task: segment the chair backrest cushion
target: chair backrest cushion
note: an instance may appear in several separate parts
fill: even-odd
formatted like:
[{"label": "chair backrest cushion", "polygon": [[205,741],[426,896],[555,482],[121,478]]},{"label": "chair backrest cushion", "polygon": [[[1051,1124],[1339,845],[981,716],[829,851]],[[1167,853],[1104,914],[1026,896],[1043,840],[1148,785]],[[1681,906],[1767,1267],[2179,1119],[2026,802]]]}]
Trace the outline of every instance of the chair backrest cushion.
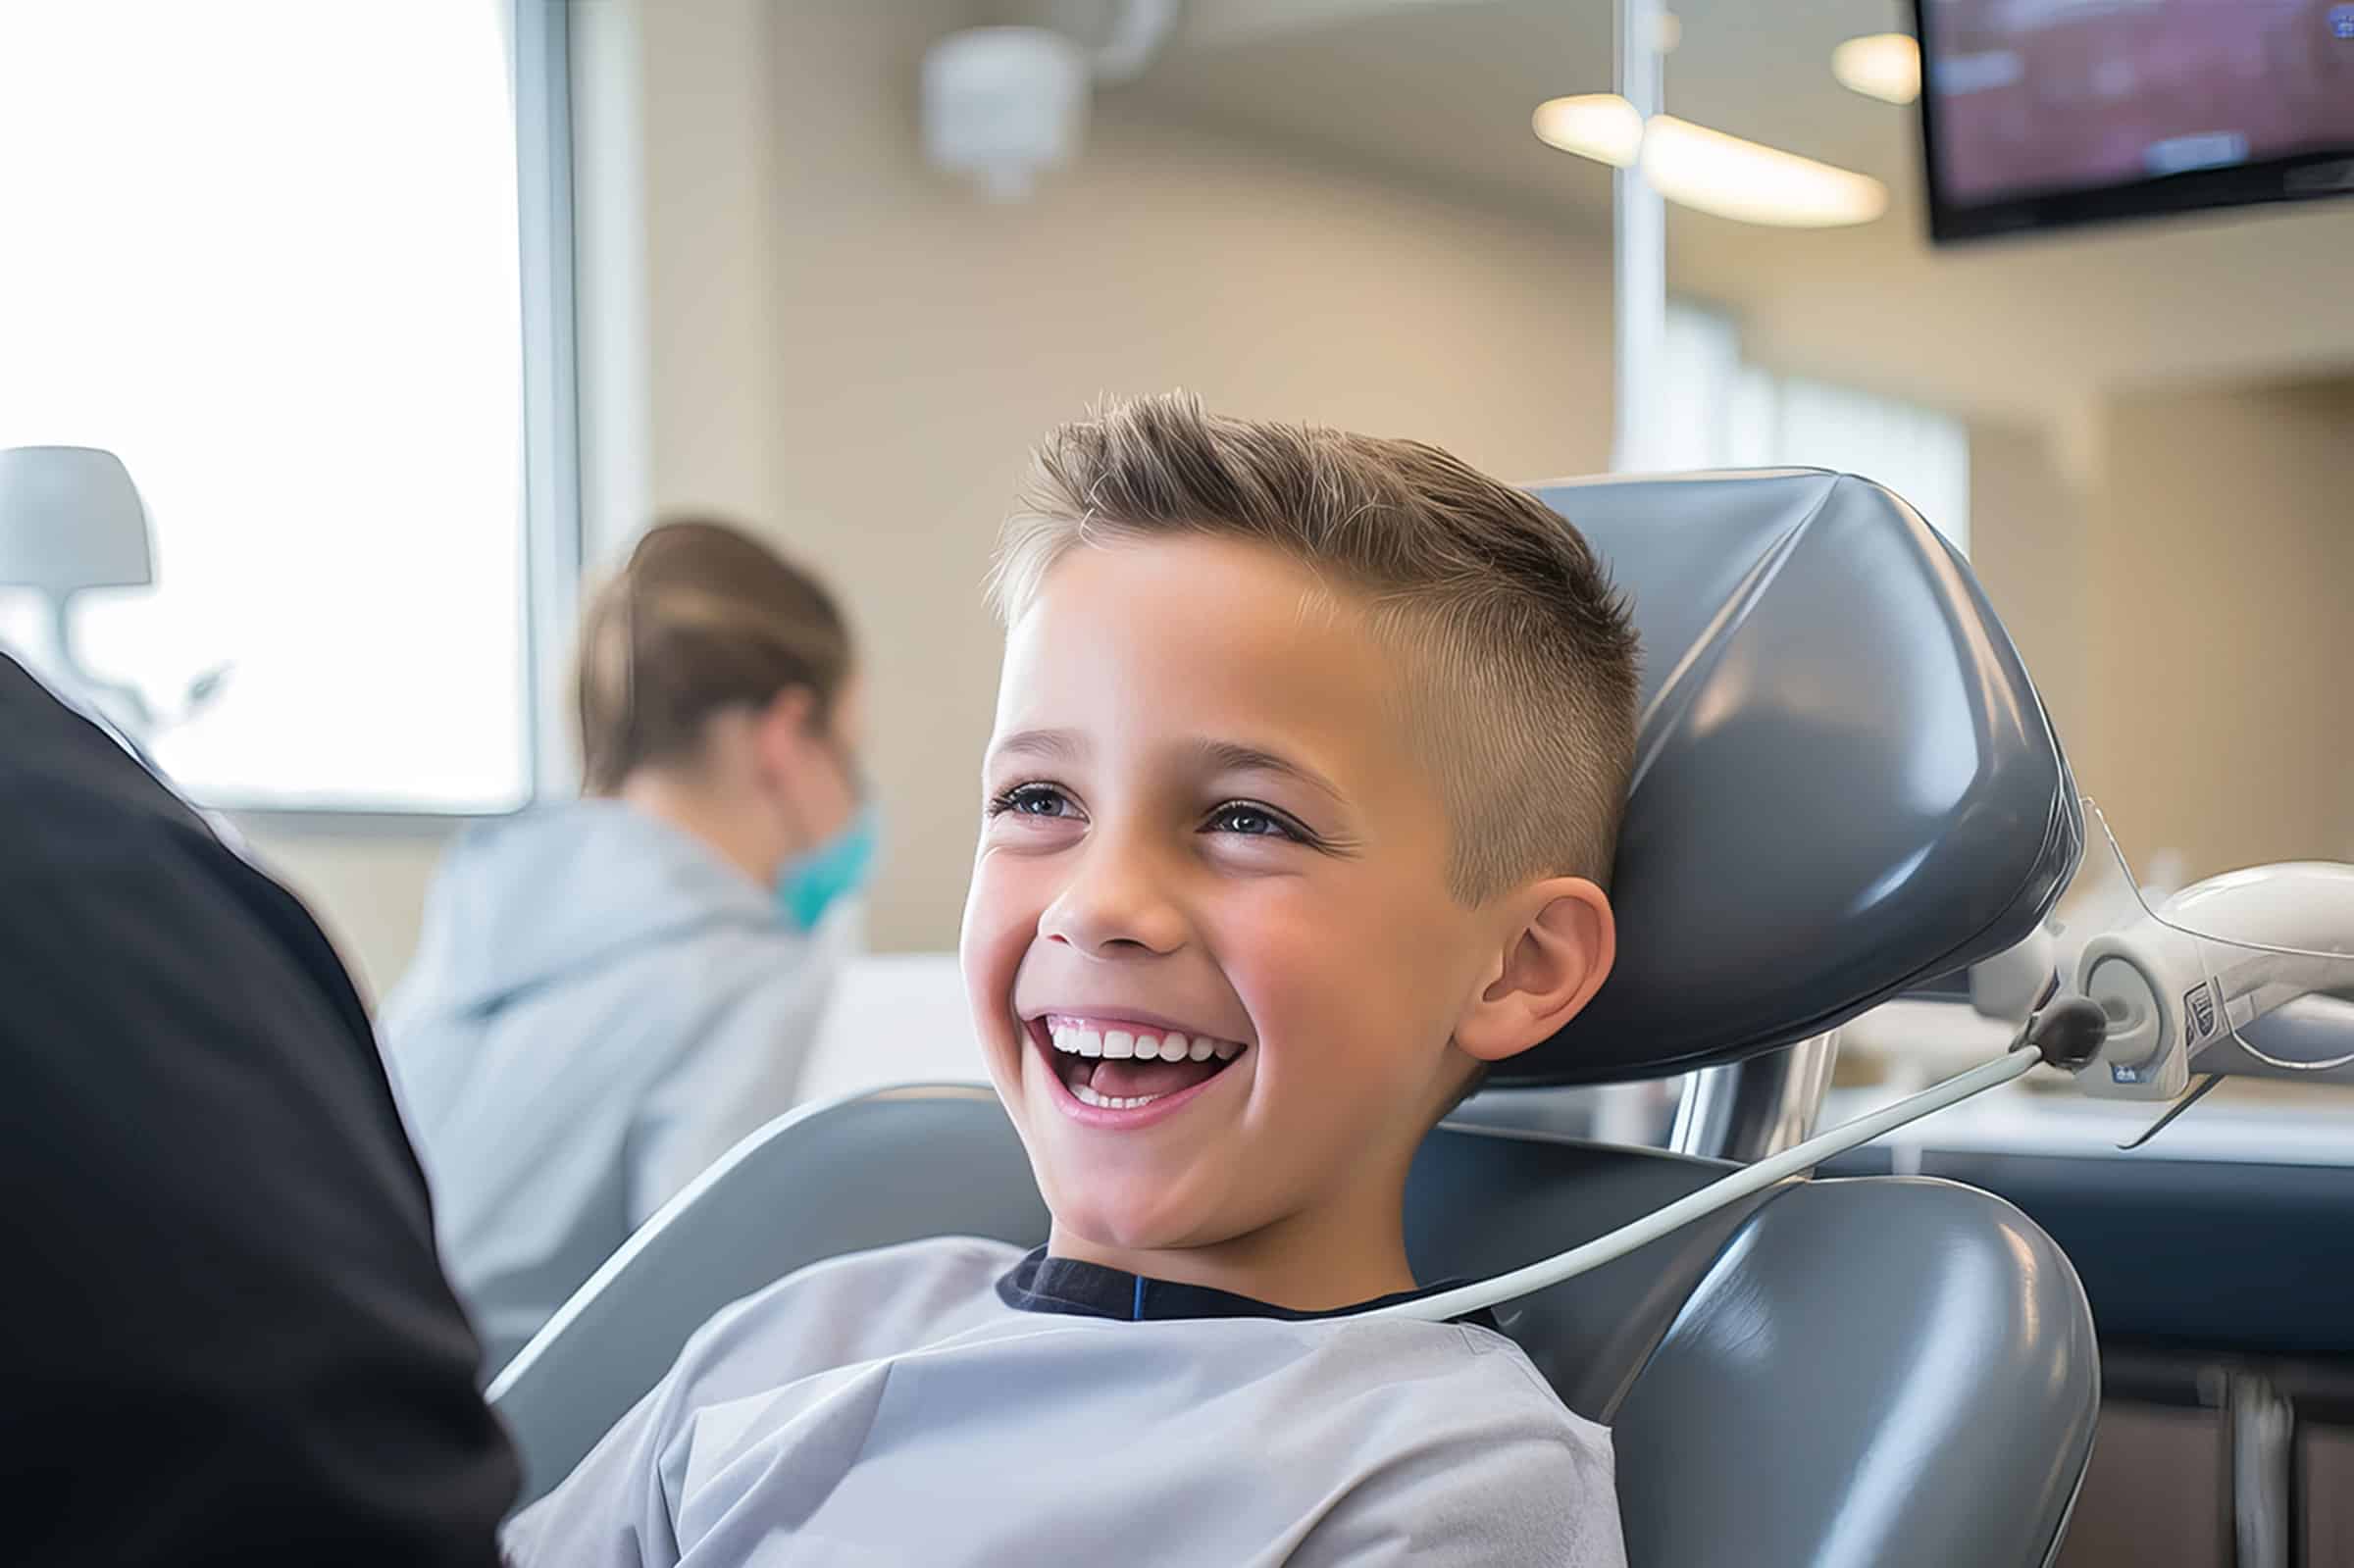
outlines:
[{"label": "chair backrest cushion", "polygon": [[1867,481],[1814,470],[1568,482],[1535,492],[1582,530],[1629,596],[1646,657],[1638,758],[1612,881],[1620,937],[1615,971],[1592,1005],[1548,1043],[1498,1068],[1496,1085],[1622,1082],[1739,1059],[1826,1030],[1907,987],[2015,945],[2047,914],[2080,856],[2082,830],[2074,787],[2051,726],[2020,659],[1963,559],[1897,496]]}]

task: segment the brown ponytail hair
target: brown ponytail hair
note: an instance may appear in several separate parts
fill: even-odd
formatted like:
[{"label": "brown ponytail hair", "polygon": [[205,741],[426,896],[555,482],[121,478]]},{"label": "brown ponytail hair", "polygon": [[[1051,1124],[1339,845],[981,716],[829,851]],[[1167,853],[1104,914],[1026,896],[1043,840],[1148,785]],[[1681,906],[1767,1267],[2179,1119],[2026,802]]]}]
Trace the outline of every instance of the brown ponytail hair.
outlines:
[{"label": "brown ponytail hair", "polygon": [[849,630],[834,598],[822,584],[738,529],[705,518],[662,522],[643,535],[619,573],[594,594],[585,616],[577,665],[578,717],[586,792],[609,796],[640,766],[688,761],[699,752],[705,724],[713,715],[733,707],[764,705],[792,686],[813,693],[813,722],[828,726],[853,662]]}]

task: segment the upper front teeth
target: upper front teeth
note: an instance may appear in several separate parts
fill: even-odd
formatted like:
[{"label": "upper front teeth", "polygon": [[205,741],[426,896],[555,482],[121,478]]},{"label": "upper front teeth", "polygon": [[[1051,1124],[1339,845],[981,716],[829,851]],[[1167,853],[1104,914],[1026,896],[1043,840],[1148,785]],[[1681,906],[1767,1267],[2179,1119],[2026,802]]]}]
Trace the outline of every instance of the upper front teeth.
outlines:
[{"label": "upper front teeth", "polygon": [[1157,1035],[1116,1030],[1100,1031],[1073,1025],[1054,1025],[1049,1036],[1055,1049],[1068,1053],[1109,1059],[1207,1060],[1214,1054],[1219,1060],[1231,1060],[1244,1049],[1238,1042],[1172,1032]]}]

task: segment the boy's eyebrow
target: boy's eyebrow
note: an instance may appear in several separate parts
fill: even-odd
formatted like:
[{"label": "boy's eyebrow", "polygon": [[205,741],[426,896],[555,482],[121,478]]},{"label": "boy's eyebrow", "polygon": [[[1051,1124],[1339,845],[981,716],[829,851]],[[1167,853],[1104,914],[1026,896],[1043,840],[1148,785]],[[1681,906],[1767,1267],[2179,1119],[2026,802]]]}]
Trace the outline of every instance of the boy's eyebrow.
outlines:
[{"label": "boy's eyebrow", "polygon": [[[1289,778],[1318,790],[1345,805],[1347,797],[1335,784],[1311,767],[1263,748],[1230,740],[1203,738],[1193,741],[1191,748],[1204,765],[1215,772],[1262,772]],[[991,757],[1025,756],[1066,762],[1082,759],[1089,749],[1085,737],[1075,730],[1038,729],[1013,733],[997,741],[991,748]]]},{"label": "boy's eyebrow", "polygon": [[1337,802],[1346,804],[1346,797],[1336,784],[1311,768],[1276,753],[1257,747],[1231,741],[1204,739],[1198,742],[1196,747],[1203,759],[1218,772],[1263,772],[1289,778],[1319,790]]},{"label": "boy's eyebrow", "polygon": [[1073,760],[1083,756],[1087,749],[1084,738],[1072,730],[1042,730],[1017,732],[998,740],[991,748],[991,756],[1024,755],[1061,761]]}]

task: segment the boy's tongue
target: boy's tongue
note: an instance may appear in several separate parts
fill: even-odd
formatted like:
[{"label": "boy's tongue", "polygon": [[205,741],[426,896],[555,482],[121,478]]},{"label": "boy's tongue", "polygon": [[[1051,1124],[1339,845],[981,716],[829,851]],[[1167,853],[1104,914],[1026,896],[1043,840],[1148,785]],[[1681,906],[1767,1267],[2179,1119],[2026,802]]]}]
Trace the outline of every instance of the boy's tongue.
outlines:
[{"label": "boy's tongue", "polygon": [[1098,1093],[1111,1098],[1168,1094],[1188,1088],[1211,1076],[1223,1063],[1214,1058],[1203,1061],[1177,1061],[1130,1059],[1107,1059],[1094,1063],[1093,1076],[1084,1080]]}]

